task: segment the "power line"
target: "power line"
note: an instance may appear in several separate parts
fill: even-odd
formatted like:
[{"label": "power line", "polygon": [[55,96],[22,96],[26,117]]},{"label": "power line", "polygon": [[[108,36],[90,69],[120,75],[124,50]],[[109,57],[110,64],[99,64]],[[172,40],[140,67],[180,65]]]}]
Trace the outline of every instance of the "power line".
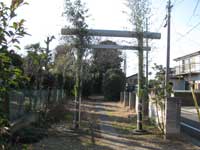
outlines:
[{"label": "power line", "polygon": [[[171,22],[174,30],[176,34],[178,34],[179,37],[185,36],[184,35],[176,30],[177,29],[176,26],[173,21]],[[200,46],[200,42],[198,42],[188,37],[186,37],[188,40],[199,46]],[[178,39],[178,37],[176,41],[175,42],[174,40],[172,45],[177,44]],[[197,29],[198,29],[198,28],[197,27]]]},{"label": "power line", "polygon": [[174,6],[177,2],[177,0],[175,0],[173,4]]},{"label": "power line", "polygon": [[184,2],[184,0],[176,1],[178,0],[174,1],[173,6],[177,7],[178,6],[183,2]]},{"label": "power line", "polygon": [[187,24],[189,24],[194,16],[195,16],[195,13],[198,7],[200,0],[197,0],[197,2],[194,9],[193,8],[193,12],[189,19]]},{"label": "power line", "polygon": [[193,15],[195,15],[195,13],[199,4],[200,0],[197,0],[196,6],[195,7],[193,11]]},{"label": "power line", "polygon": [[[188,40],[194,43],[199,46],[200,46],[200,43],[191,39],[192,38],[187,37]],[[184,35],[180,33],[176,31],[176,32],[179,36],[183,36]]]},{"label": "power line", "polygon": [[199,22],[191,28],[184,34],[178,39],[177,38],[176,42],[180,40],[189,34],[200,25],[200,22]]}]

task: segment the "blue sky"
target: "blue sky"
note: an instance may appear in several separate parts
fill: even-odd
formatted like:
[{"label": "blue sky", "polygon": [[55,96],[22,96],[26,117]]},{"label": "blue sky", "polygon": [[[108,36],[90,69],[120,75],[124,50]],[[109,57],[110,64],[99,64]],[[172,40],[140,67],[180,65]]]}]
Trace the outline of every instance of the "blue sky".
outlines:
[{"label": "blue sky", "polygon": [[[61,17],[64,7],[64,0],[27,0],[29,3],[29,5],[24,7],[18,11],[19,17],[25,18],[27,20],[26,25],[28,32],[33,36],[26,36],[22,41],[22,47],[28,44],[39,42],[43,43],[45,37],[51,35],[55,35],[57,39],[50,45],[52,50],[59,42],[60,34],[60,30],[63,26],[67,24],[64,18]],[[175,65],[173,59],[180,56],[193,52],[200,50],[200,42],[199,38],[200,32],[200,25],[194,29],[186,36],[185,33],[194,27],[200,20],[200,3],[198,6],[194,14],[194,9],[196,5],[198,0],[172,0],[172,4],[175,6],[172,8],[171,41],[171,66]],[[88,19],[88,23],[90,28],[105,29],[116,29],[123,30],[127,29],[129,30],[133,28],[128,21],[128,16],[122,12],[127,9],[124,4],[125,0],[83,0],[86,4],[89,9],[90,18]],[[166,8],[167,0],[151,0],[151,9],[150,26],[149,24],[150,31],[156,32],[160,32],[162,36],[161,40],[150,41],[150,46],[152,46],[152,50],[150,54],[150,65],[152,66],[155,62],[158,64],[163,64],[165,67],[166,55],[166,28],[163,27],[164,23],[164,19],[166,14]],[[127,76],[137,72],[137,56],[134,51],[130,52],[131,51],[127,52],[128,60],[128,65]],[[122,39],[115,39],[118,43],[122,43]],[[5,0],[8,2],[11,0]]]}]

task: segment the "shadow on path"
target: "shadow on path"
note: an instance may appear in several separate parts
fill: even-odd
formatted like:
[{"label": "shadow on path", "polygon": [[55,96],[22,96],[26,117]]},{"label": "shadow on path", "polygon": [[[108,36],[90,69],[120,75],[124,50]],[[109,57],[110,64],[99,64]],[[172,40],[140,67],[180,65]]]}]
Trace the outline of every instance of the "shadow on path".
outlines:
[{"label": "shadow on path", "polygon": [[[152,128],[152,132],[155,134],[150,133],[146,135],[134,135],[132,131],[135,127],[136,121],[136,114],[124,108],[120,103],[114,102],[108,102],[104,100],[92,97],[94,98],[84,102],[83,107],[85,107],[87,111],[83,112],[88,116],[92,116],[93,121],[95,118],[96,127],[94,137],[96,144],[106,146],[111,149],[116,150],[126,149],[135,150],[196,150],[200,149],[200,148],[192,145],[186,141],[181,136],[180,139],[171,141],[162,139],[156,128]],[[128,117],[130,114],[135,117],[131,118]]]}]

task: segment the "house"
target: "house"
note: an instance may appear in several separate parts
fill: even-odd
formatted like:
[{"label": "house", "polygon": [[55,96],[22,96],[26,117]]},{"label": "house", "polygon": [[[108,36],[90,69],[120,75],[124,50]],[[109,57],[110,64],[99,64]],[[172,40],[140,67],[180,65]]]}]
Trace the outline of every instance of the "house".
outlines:
[{"label": "house", "polygon": [[176,65],[177,64],[174,69],[174,73],[171,79],[173,83],[175,90],[190,90],[190,85],[193,85],[193,88],[196,90],[200,90],[200,51],[195,52],[175,59],[173,60],[176,61]]},{"label": "house", "polygon": [[138,81],[138,75],[136,74],[134,74],[128,77],[126,77],[126,83],[128,83],[130,85],[136,85]]},{"label": "house", "polygon": [[126,77],[126,86],[129,90],[133,91],[131,90],[135,90],[136,86],[138,83],[138,74],[134,74],[128,77]]}]

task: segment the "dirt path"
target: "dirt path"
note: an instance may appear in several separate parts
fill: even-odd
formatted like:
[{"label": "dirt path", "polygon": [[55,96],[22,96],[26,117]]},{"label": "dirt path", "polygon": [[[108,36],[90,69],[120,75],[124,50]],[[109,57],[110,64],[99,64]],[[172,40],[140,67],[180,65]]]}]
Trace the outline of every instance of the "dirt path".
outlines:
[{"label": "dirt path", "polygon": [[[92,100],[84,101],[82,109],[82,118],[81,129],[76,132],[70,129],[69,122],[65,122],[57,124],[52,126],[52,128],[49,132],[49,137],[29,147],[30,149],[37,150],[103,150],[165,150],[200,150],[200,148],[193,145],[188,142],[182,137],[178,139],[174,140],[163,140],[159,134],[151,134],[153,133],[157,133],[157,131],[154,127],[150,126],[144,126],[148,131],[153,132],[146,135],[136,135],[132,132],[135,127],[136,119],[134,113],[126,110],[118,103],[110,102],[106,102],[98,98],[94,98],[90,99]],[[129,117],[130,114],[133,117]]]}]

